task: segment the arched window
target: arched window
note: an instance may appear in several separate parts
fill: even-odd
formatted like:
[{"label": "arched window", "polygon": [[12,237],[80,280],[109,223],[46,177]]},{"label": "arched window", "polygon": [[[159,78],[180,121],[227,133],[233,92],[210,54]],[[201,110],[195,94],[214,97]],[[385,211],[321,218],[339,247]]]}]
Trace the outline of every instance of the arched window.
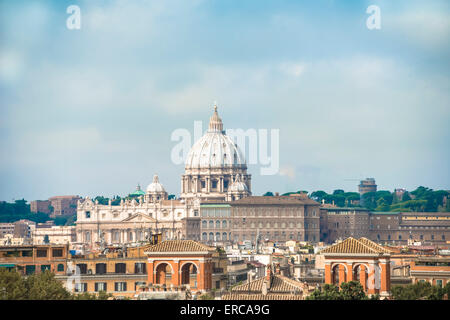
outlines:
[{"label": "arched window", "polygon": [[214,235],[211,231],[209,234],[209,239],[207,240],[211,241],[214,241]]},{"label": "arched window", "polygon": [[205,229],[207,228],[207,221],[203,220],[205,221],[202,221],[202,228]]},{"label": "arched window", "polygon": [[220,241],[220,233],[218,232],[216,232],[215,236],[215,240],[218,241]]},{"label": "arched window", "polygon": [[212,229],[214,228],[214,221],[210,220],[209,223],[209,228]]},{"label": "arched window", "polygon": [[220,222],[218,219],[216,222],[216,229],[219,229],[220,227]]},{"label": "arched window", "polygon": [[204,232],[202,234],[202,240],[207,241],[207,234],[208,233]]},{"label": "arched window", "polygon": [[222,234],[222,240],[225,241],[227,240],[227,233],[225,232],[223,233]]},{"label": "arched window", "polygon": [[227,228],[227,222],[228,221],[224,220],[222,222],[222,228]]}]

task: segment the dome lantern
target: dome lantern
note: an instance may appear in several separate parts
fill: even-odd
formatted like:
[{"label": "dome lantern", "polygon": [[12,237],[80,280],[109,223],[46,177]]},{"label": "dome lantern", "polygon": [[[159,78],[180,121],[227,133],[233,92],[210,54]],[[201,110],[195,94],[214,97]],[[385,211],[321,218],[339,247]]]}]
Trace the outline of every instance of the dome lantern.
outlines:
[{"label": "dome lantern", "polygon": [[214,112],[210,119],[209,126],[209,132],[219,132],[224,133],[223,130],[223,124],[221,119],[218,114],[217,110],[217,106],[218,105],[214,104]]}]

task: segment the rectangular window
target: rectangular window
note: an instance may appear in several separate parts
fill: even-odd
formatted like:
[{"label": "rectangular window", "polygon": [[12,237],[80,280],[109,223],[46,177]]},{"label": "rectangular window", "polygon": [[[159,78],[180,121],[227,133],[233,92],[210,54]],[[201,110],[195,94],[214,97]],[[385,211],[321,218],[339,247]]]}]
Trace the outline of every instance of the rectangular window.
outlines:
[{"label": "rectangular window", "polygon": [[87,283],[76,283],[75,286],[75,292],[86,292],[87,290]]},{"label": "rectangular window", "polygon": [[437,286],[442,288],[443,280],[439,279],[437,281],[436,279],[436,284]]},{"label": "rectangular window", "polygon": [[55,257],[62,257],[63,255],[63,249],[53,249],[52,252],[52,256]]},{"label": "rectangular window", "polygon": [[38,249],[36,255],[38,257],[47,257],[47,249]]},{"label": "rectangular window", "polygon": [[127,290],[127,283],[125,282],[115,282],[115,291],[120,292],[122,292]]},{"label": "rectangular window", "polygon": [[106,274],[107,270],[106,269],[106,263],[99,263],[97,264],[96,265],[96,274]]},{"label": "rectangular window", "polygon": [[76,266],[78,270],[79,268],[79,274],[86,274],[87,272],[87,264],[77,264]]},{"label": "rectangular window", "polygon": [[135,263],[135,273],[138,274],[146,274],[146,264],[144,263]]},{"label": "rectangular window", "polygon": [[115,273],[126,273],[126,264],[124,263],[116,263],[115,266]]},{"label": "rectangular window", "polygon": [[32,250],[28,250],[26,251],[22,251],[22,257],[32,257]]},{"label": "rectangular window", "polygon": [[86,211],[85,214],[85,218],[88,219],[90,218],[90,211]]},{"label": "rectangular window", "polygon": [[50,271],[51,270],[51,266],[49,265],[41,265],[41,272],[44,272],[46,270]]},{"label": "rectangular window", "polygon": [[107,283],[105,282],[99,282],[95,283],[95,291],[97,292],[101,291],[105,291],[106,293],[107,289]]},{"label": "rectangular window", "polygon": [[34,274],[35,273],[35,269],[36,269],[35,265],[28,265],[25,267],[26,275]]}]

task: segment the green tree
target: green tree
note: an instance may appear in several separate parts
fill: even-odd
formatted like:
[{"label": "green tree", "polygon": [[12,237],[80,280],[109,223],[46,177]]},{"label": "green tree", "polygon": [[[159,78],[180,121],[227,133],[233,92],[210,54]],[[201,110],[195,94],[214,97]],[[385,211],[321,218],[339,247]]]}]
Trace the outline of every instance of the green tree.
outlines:
[{"label": "green tree", "polygon": [[80,294],[72,294],[66,290],[61,281],[56,279],[54,274],[47,270],[43,272],[24,277],[15,270],[8,270],[4,268],[0,268],[0,300],[70,300],[74,299],[79,300],[104,300],[113,296],[104,292],[100,292],[98,295],[86,293]]},{"label": "green tree", "polygon": [[18,272],[14,271],[10,271],[5,268],[0,268],[0,300],[19,300],[26,299],[27,295],[27,290],[25,286],[24,279]]},{"label": "green tree", "polygon": [[28,276],[25,281],[25,287],[27,290],[27,295],[26,299],[35,300],[64,300],[71,299],[72,295],[64,288],[62,282],[55,279],[55,275],[51,271],[46,270],[46,271]]},{"label": "green tree", "polygon": [[401,202],[407,201],[411,200],[411,197],[408,192],[405,192],[402,197]]},{"label": "green tree", "polygon": [[315,191],[311,193],[311,198],[319,202],[321,202],[323,198],[324,200],[324,198],[329,195],[324,191],[320,190],[319,191]]},{"label": "green tree", "polygon": [[363,300],[367,299],[367,297],[361,284],[357,281],[349,281],[351,282],[342,283],[341,285],[340,296],[341,294],[343,300]]},{"label": "green tree", "polygon": [[315,290],[305,299],[309,300],[342,300],[342,297],[337,286],[330,284],[325,284],[323,287]]},{"label": "green tree", "polygon": [[273,196],[275,195],[271,192],[270,191],[266,192],[263,196]]},{"label": "green tree", "polygon": [[212,300],[214,299],[213,296],[207,293],[205,293],[201,295],[198,298],[201,300]]},{"label": "green tree", "polygon": [[113,295],[104,291],[100,291],[98,294],[85,292],[78,294],[74,294],[73,297],[74,300],[107,300],[111,297],[113,297]]},{"label": "green tree", "polygon": [[428,282],[419,282],[414,284],[403,286],[394,286],[391,288],[392,296],[395,300],[417,300],[421,299],[430,300],[443,300],[444,294],[450,292],[450,285],[443,288],[436,286],[432,285]]},{"label": "green tree", "polygon": [[[321,288],[317,289],[310,295],[305,299],[310,300],[369,300],[368,296],[366,295],[362,286],[358,281],[352,281],[348,282],[341,283],[340,289],[335,285],[330,284],[326,284]],[[369,299],[374,300],[379,300],[379,295],[374,295]]]}]

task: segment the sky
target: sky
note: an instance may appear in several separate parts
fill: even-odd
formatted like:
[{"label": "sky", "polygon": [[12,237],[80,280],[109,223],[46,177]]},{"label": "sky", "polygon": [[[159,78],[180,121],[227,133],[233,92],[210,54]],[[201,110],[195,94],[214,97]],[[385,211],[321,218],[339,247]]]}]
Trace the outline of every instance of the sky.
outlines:
[{"label": "sky", "polygon": [[[205,130],[216,100],[225,129],[279,129],[280,170],[275,175],[260,175],[261,164],[249,165],[254,196],[272,192],[335,190],[356,191],[360,179],[375,177],[379,190],[414,189],[421,185],[436,189],[450,189],[450,2],[446,0],[350,1],[255,1],[170,0],[166,1],[33,1],[1,0],[0,9],[0,201],[47,199],[55,195],[105,196],[124,195],[133,192],[138,182],[144,190],[156,173],[169,194],[179,194],[184,165],[171,162],[171,150],[178,143],[170,140],[175,129],[184,128],[193,133],[195,121],[202,121]],[[366,25],[370,4],[380,7],[381,28],[369,30]],[[81,29],[68,29],[66,23],[71,14],[65,12],[70,5],[80,6]]]}]

